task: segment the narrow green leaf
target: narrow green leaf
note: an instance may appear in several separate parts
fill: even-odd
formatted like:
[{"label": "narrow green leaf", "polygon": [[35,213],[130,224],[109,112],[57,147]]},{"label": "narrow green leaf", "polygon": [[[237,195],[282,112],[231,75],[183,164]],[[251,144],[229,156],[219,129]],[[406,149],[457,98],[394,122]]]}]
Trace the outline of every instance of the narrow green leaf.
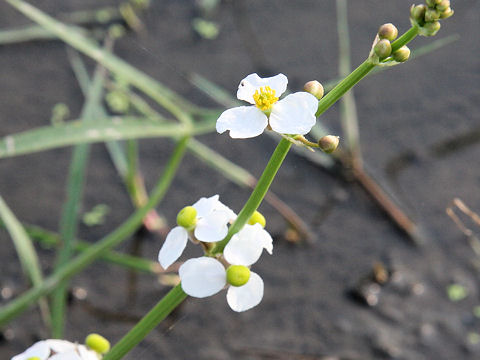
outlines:
[{"label": "narrow green leaf", "polygon": [[88,143],[103,142],[113,140],[143,138],[166,137],[178,137],[193,134],[199,134],[211,132],[216,125],[210,121],[206,121],[199,123],[192,127],[182,124],[162,124],[142,118],[122,117],[113,117],[111,118],[99,118],[87,124],[81,121],[72,121],[61,125],[40,127],[4,137],[0,141],[0,158],[4,158],[61,147],[84,143]]}]

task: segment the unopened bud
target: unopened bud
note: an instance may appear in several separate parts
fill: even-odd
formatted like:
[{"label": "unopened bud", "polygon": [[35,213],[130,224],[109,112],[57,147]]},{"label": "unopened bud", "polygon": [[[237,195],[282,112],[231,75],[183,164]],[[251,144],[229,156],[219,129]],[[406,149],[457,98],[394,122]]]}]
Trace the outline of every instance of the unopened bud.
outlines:
[{"label": "unopened bud", "polygon": [[395,61],[400,62],[404,62],[408,60],[410,56],[410,50],[407,46],[403,46],[400,48],[392,54],[393,57]]},{"label": "unopened bud", "polygon": [[313,80],[306,83],[305,83],[304,87],[304,91],[305,91],[313,95],[318,99],[322,98],[324,94],[324,89],[321,83],[315,80]]},{"label": "unopened bud", "polygon": [[323,137],[318,141],[319,147],[320,149],[326,153],[331,153],[336,150],[339,144],[339,137],[337,136],[332,135],[328,135]]},{"label": "unopened bud", "polygon": [[197,211],[194,207],[190,206],[186,206],[188,207],[185,207],[178,213],[177,218],[177,224],[182,227],[183,227],[188,230],[192,230],[195,227],[196,223]]},{"label": "unopened bud", "polygon": [[378,41],[376,45],[374,47],[374,51],[377,56],[381,59],[383,59],[387,57],[391,54],[392,49],[390,41],[386,39],[383,39]]},{"label": "unopened bud", "polygon": [[85,344],[91,349],[100,354],[104,354],[108,352],[110,349],[110,345],[109,341],[102,336],[98,334],[93,333],[89,335],[88,335],[85,341]]},{"label": "unopened bud", "polygon": [[436,34],[439,30],[441,26],[439,21],[433,21],[435,22],[430,22],[425,24],[423,28],[425,31],[425,35],[428,36],[432,36]]},{"label": "unopened bud", "polygon": [[442,0],[438,5],[437,3],[436,9],[441,12],[443,12],[449,8],[450,8],[450,0]]},{"label": "unopened bud", "polygon": [[253,225],[257,223],[258,223],[263,227],[265,227],[266,223],[266,219],[265,218],[259,211],[255,211],[248,221],[248,224]]},{"label": "unopened bud", "polygon": [[445,19],[451,17],[454,13],[454,12],[450,7],[448,8],[444,11],[440,13],[440,17],[441,19]]},{"label": "unopened bud", "polygon": [[426,22],[430,22],[438,20],[440,17],[440,12],[435,9],[427,9],[425,13],[425,20]]},{"label": "unopened bud", "polygon": [[245,285],[248,281],[250,277],[250,270],[248,267],[241,265],[231,265],[226,271],[227,282],[231,285],[237,287]]},{"label": "unopened bud", "polygon": [[421,5],[413,6],[412,5],[411,12],[411,16],[414,21],[421,25],[423,25],[425,14],[425,13],[427,9],[426,5],[422,4]]},{"label": "unopened bud", "polygon": [[390,41],[392,41],[396,39],[398,35],[398,30],[394,25],[390,23],[386,23],[386,24],[381,25],[378,31],[378,35],[380,39],[386,39]]},{"label": "unopened bud", "polygon": [[426,4],[431,8],[434,8],[436,4],[437,0],[426,0]]}]

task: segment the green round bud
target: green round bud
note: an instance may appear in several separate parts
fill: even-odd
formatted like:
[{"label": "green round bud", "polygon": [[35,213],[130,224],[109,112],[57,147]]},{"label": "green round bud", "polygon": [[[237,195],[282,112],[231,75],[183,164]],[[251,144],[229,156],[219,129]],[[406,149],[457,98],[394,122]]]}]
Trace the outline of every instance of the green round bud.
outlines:
[{"label": "green round bud", "polygon": [[390,41],[392,41],[396,39],[398,35],[398,29],[391,23],[388,23],[381,25],[378,31],[378,35],[380,39],[386,39]]},{"label": "green round bud", "polygon": [[414,20],[421,25],[422,25],[425,20],[424,19],[427,8],[424,4],[420,4],[422,5],[412,6],[411,11],[411,16],[413,20]]},{"label": "green round bud", "polygon": [[435,9],[427,9],[425,13],[425,22],[430,22],[438,20],[440,17],[440,12]]},{"label": "green round bud", "polygon": [[427,0],[425,1],[427,5],[428,6],[432,8],[434,8],[436,4],[436,0]]},{"label": "green round bud", "polygon": [[394,60],[398,62],[404,62],[408,60],[410,56],[410,50],[407,46],[403,46],[400,48],[392,54]]},{"label": "green round bud", "polygon": [[258,223],[263,227],[265,227],[266,223],[266,219],[265,218],[260,212],[256,211],[255,211],[248,221],[248,224],[253,225],[257,223]]},{"label": "green round bud", "polygon": [[306,83],[305,83],[304,87],[304,91],[305,91],[313,95],[318,99],[322,98],[324,94],[324,90],[323,85],[319,82],[315,80],[313,80]]},{"label": "green round bud", "polygon": [[444,11],[440,13],[440,17],[441,19],[445,19],[451,17],[454,13],[454,12],[450,7],[448,8]]},{"label": "green round bud", "polygon": [[433,21],[435,22],[430,22],[425,24],[423,28],[425,30],[426,36],[432,36],[436,34],[439,30],[441,26],[439,21]]},{"label": "green round bud", "polygon": [[245,285],[248,281],[250,277],[250,270],[248,267],[241,265],[231,265],[226,271],[227,282],[231,285],[237,287]]},{"label": "green round bud", "polygon": [[442,0],[438,5],[437,3],[436,9],[441,12],[443,12],[449,8],[450,8],[450,0]]},{"label": "green round bud", "polygon": [[177,224],[182,227],[186,228],[187,230],[191,230],[195,227],[197,219],[196,220],[197,214],[197,212],[195,208],[191,206],[186,206],[188,207],[185,207],[178,213],[177,218]]},{"label": "green round bud", "polygon": [[383,59],[387,57],[391,54],[392,49],[390,41],[386,39],[383,39],[378,41],[376,45],[374,47],[374,51],[377,56],[381,59]]},{"label": "green round bud", "polygon": [[337,136],[332,135],[328,135],[323,137],[318,141],[319,147],[320,149],[326,153],[331,153],[336,150],[339,144],[339,137]]},{"label": "green round bud", "polygon": [[106,101],[110,109],[118,113],[125,113],[129,110],[130,102],[128,96],[126,93],[120,90],[114,90],[106,94]]},{"label": "green round bud", "polygon": [[85,340],[85,344],[91,349],[100,354],[104,354],[108,352],[110,349],[110,342],[102,336],[98,334],[92,333],[87,336]]}]

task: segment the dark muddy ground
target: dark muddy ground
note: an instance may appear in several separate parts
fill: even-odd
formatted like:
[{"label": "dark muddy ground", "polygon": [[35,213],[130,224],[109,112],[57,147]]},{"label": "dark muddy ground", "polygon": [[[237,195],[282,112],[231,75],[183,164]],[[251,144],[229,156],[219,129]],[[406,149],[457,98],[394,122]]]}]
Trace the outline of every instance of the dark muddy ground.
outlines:
[{"label": "dark muddy ground", "polygon": [[[360,187],[328,173],[295,154],[289,154],[274,183],[273,190],[299,213],[315,234],[310,244],[288,244],[282,237],[287,225],[269,205],[261,206],[276,241],[273,257],[265,256],[254,268],[264,279],[266,287],[262,304],[243,314],[230,312],[223,293],[204,300],[190,299],[126,358],[133,359],[478,359],[480,355],[480,319],[474,316],[474,308],[479,304],[479,259],[464,236],[444,212],[455,196],[480,212],[479,127],[480,105],[480,62],[479,58],[480,2],[476,0],[451,1],[456,15],[444,22],[438,38],[457,33],[460,40],[431,54],[362,81],[355,89],[364,158],[371,173],[391,188],[426,234],[423,246],[413,246]],[[117,44],[116,53],[198,104],[212,104],[187,82],[182,74],[194,71],[234,92],[240,79],[252,72],[284,73],[290,78],[290,89],[297,90],[308,79],[329,80],[337,75],[337,42],[334,1],[268,1],[224,2],[212,18],[222,26],[217,40],[200,40],[192,32],[190,22],[195,13],[193,1],[155,1],[144,17],[146,33],[129,35]],[[0,47],[0,82],[1,136],[48,124],[52,106],[58,102],[68,103],[74,116],[79,113],[83,99],[60,42],[34,42]],[[168,291],[154,277],[139,274],[134,293],[128,292],[131,275],[125,270],[99,262],[74,279],[71,285],[88,291],[86,301],[72,300],[65,337],[79,341],[88,333],[96,330],[115,342]],[[0,193],[21,220],[56,230],[64,196],[64,184],[72,150],[62,149],[0,161]],[[201,197],[216,193],[237,212],[249,195],[188,155],[174,185],[158,209],[173,224],[176,211]],[[102,145],[93,146],[84,205],[85,211],[102,202],[112,207],[104,226],[81,228],[80,236],[92,242],[110,231],[131,213],[132,207]],[[358,64],[367,56],[374,33],[383,22],[394,22],[402,32],[408,28],[408,1],[349,1],[353,66]],[[267,135],[249,140],[231,140],[228,136],[211,134],[200,139],[258,176],[276,144]],[[39,338],[47,336],[34,309],[7,325],[0,346],[1,359],[8,359]],[[27,289],[9,236],[2,231],[1,286],[12,288],[15,296]],[[164,165],[173,144],[158,140],[141,141],[142,169],[150,187]],[[368,307],[352,295],[352,289],[366,286],[364,280],[379,261],[393,273],[389,282],[380,289],[377,306]],[[34,4],[53,14],[112,3],[107,1],[42,1]],[[4,2],[0,3],[0,24],[3,29],[28,22]],[[139,253],[153,260],[164,239],[147,235]],[[334,106],[319,119],[337,133],[339,129],[338,110]],[[453,302],[445,291],[450,284],[459,284],[467,290],[468,297]],[[53,258],[50,250],[40,250],[45,271],[50,271]],[[432,41],[421,37],[412,43],[412,49]],[[124,250],[133,250],[135,241],[123,245]],[[468,224],[480,234],[480,227]],[[448,141],[458,139],[457,147]]]}]

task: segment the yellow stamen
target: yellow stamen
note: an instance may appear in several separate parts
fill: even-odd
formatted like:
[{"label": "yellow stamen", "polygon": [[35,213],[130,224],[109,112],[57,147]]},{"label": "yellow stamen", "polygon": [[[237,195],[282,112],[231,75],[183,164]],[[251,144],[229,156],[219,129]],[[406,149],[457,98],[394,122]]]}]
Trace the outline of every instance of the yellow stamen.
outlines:
[{"label": "yellow stamen", "polygon": [[275,96],[275,90],[272,89],[268,86],[264,86],[266,87],[262,87],[254,93],[253,97],[257,107],[261,110],[264,111],[270,110],[273,105],[277,102],[279,98]]}]

